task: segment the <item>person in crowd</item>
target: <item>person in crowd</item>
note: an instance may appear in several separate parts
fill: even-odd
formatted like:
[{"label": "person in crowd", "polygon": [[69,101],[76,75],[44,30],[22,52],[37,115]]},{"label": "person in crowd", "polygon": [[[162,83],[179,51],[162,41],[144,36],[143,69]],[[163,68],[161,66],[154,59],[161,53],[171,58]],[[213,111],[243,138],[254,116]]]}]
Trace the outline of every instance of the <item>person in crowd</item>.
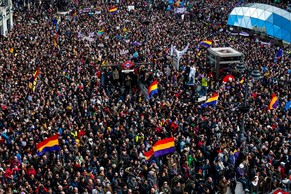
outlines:
[{"label": "person in crowd", "polygon": [[[0,193],[40,194],[129,193],[185,193],[192,194],[225,192],[235,179],[243,183],[244,190],[260,193],[267,193],[279,187],[286,190],[290,189],[291,133],[290,110],[287,105],[291,99],[290,82],[290,47],[278,45],[275,41],[252,33],[247,37],[231,33],[226,23],[229,12],[242,2],[225,0],[168,2],[159,0],[147,1],[89,1],[72,1],[62,6],[38,1],[13,1],[13,28],[0,37],[0,137]],[[254,82],[248,75],[248,71],[240,74],[235,67],[223,70],[222,75],[233,75],[235,79],[224,84],[223,77],[216,79],[215,73],[207,61],[207,48],[199,43],[204,40],[212,40],[212,47],[232,47],[244,54],[244,64],[250,70],[259,70],[262,78]],[[145,153],[158,141],[169,137],[174,137],[174,152],[147,160]],[[57,151],[45,150],[41,154],[42,142],[55,135],[59,138],[53,142],[58,142]],[[204,107],[200,101],[202,97],[207,99],[216,93],[220,94],[217,104]],[[251,110],[244,116],[239,109],[243,104],[247,85],[246,101]],[[182,52],[178,69],[176,59],[171,52],[171,45]],[[269,106],[273,93],[280,99],[277,108],[271,110]],[[157,92],[149,96],[149,86],[157,81]],[[279,48],[283,48],[284,56],[274,59]],[[284,3],[275,4],[270,1],[259,1],[284,8]],[[126,68],[121,65],[128,61],[132,62]],[[176,10],[185,10],[185,14],[179,14]],[[245,129],[242,135],[242,124]]]}]

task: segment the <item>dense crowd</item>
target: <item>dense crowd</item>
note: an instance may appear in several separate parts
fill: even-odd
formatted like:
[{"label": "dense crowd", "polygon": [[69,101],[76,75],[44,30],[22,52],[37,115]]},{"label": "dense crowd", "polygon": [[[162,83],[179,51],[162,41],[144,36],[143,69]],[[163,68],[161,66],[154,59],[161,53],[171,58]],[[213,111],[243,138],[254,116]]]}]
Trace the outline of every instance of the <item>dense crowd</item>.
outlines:
[{"label": "dense crowd", "polygon": [[[67,193],[94,194],[161,193],[186,194],[199,193],[226,193],[229,187],[233,192],[236,180],[242,183],[243,189],[248,190],[253,194],[268,193],[277,188],[290,189],[291,136],[290,111],[285,109],[285,104],[291,100],[290,85],[290,56],[286,53],[279,59],[274,62],[274,57],[279,50],[277,46],[266,44],[258,41],[261,37],[234,36],[227,32],[227,16],[238,2],[225,0],[199,1],[186,0],[187,14],[174,14],[173,8],[167,11],[167,4],[161,1],[153,1],[151,7],[147,1],[124,1],[117,4],[107,3],[72,1],[70,5],[73,11],[66,15],[57,15],[55,6],[47,7],[37,2],[24,6],[21,2],[17,2],[14,14],[14,27],[7,35],[0,38],[1,99],[0,124],[1,135],[0,140],[0,193],[42,194],[51,193],[60,194]],[[220,79],[215,81],[206,57],[207,49],[199,44],[202,40],[213,40],[213,47],[222,47],[229,46],[244,53],[244,64],[251,70],[258,69],[263,77],[258,81],[248,80],[247,104],[251,107],[245,118],[245,141],[241,142],[239,137],[242,127],[242,114],[238,108],[243,102],[245,83],[240,83],[241,77],[246,77],[246,73],[241,74],[233,68],[223,69],[222,75],[233,74],[235,81],[224,83]],[[175,153],[146,161],[144,154],[157,140],[175,136]],[[59,134],[60,150],[40,156],[37,155],[36,144],[55,134]],[[182,56],[179,69],[175,68],[170,52],[171,45],[182,51],[189,42],[189,47],[186,53]],[[218,105],[202,108],[198,98],[205,94],[209,96],[217,92],[219,93]],[[140,87],[141,84],[149,86],[154,80],[158,80],[158,94],[149,99]],[[121,73],[121,64],[128,60],[136,63],[133,73]],[[38,67],[40,72],[34,92],[29,86],[29,80]],[[269,111],[268,106],[274,93],[279,97],[279,107]],[[194,86],[188,86],[190,66],[196,69]],[[118,12],[113,14],[108,11],[115,4],[118,8]],[[128,11],[128,5],[134,5],[134,10]],[[282,47],[285,52],[288,47]]]}]

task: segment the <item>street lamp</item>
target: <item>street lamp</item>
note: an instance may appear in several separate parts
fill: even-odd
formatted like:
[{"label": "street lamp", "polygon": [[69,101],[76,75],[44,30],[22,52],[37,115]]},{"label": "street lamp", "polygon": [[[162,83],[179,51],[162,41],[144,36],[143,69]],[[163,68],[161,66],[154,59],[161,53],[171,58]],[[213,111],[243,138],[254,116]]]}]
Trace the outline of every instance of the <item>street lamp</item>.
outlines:
[{"label": "street lamp", "polygon": [[149,15],[150,9],[151,11],[151,6],[152,6],[150,1],[147,1],[147,7],[146,18],[144,22],[143,22],[145,26],[146,24],[146,46],[148,42],[148,27],[150,23]]},{"label": "street lamp", "polygon": [[238,64],[236,67],[237,71],[241,73],[246,72],[246,76],[244,82],[245,86],[244,91],[244,97],[243,106],[242,104],[239,108],[240,111],[243,115],[241,129],[239,136],[239,142],[241,143],[245,141],[245,135],[244,137],[245,129],[245,117],[246,113],[248,113],[250,109],[250,107],[247,103],[248,93],[248,80],[250,75],[254,81],[258,81],[261,77],[260,71],[258,70],[253,70],[253,71],[247,67],[243,64]]}]

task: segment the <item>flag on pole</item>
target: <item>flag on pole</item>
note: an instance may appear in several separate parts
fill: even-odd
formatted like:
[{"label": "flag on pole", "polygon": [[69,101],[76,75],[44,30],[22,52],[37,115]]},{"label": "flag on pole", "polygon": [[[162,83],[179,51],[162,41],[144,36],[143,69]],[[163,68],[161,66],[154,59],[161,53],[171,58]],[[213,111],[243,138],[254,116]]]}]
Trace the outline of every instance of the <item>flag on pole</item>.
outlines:
[{"label": "flag on pole", "polygon": [[165,155],[175,152],[175,146],[174,137],[169,137],[171,138],[161,139],[163,140],[158,140],[148,152],[144,152],[144,156],[145,156],[147,161],[150,161],[154,155],[154,157],[159,157]]},{"label": "flag on pole", "polygon": [[212,40],[206,40],[202,41],[198,44],[205,47],[208,48],[212,46]]},{"label": "flag on pole", "polygon": [[156,79],[155,82],[154,80],[150,86],[149,85],[148,92],[148,99],[150,99],[154,94],[158,94],[158,83]]},{"label": "flag on pole", "polygon": [[279,104],[279,101],[276,95],[277,94],[273,94],[269,105],[269,110],[272,110],[277,108]]},{"label": "flag on pole", "polygon": [[38,77],[40,73],[40,68],[39,65],[37,69],[31,78],[29,80],[29,86],[28,86],[31,91],[34,92],[36,87]]},{"label": "flag on pole", "polygon": [[154,155],[154,151],[152,147],[148,152],[144,152],[144,154],[146,161],[150,161]]},{"label": "flag on pole", "polygon": [[117,6],[112,6],[114,7],[109,8],[109,12],[112,13],[116,13],[118,9]]},{"label": "flag on pole", "polygon": [[213,94],[209,99],[208,97],[208,99],[205,103],[201,105],[202,108],[206,108],[208,106],[216,105],[218,102],[218,97],[219,97],[218,93]]},{"label": "flag on pole", "polygon": [[52,136],[51,136],[43,141],[37,144],[36,145],[37,151],[37,155],[40,156],[46,153],[47,152],[51,152],[60,150],[59,142],[58,137],[58,135],[54,135]]},{"label": "flag on pole", "polygon": [[156,142],[153,147],[154,152],[154,156],[157,157],[165,155],[171,153],[175,152],[175,146],[174,137],[170,137],[170,138],[163,139]]}]

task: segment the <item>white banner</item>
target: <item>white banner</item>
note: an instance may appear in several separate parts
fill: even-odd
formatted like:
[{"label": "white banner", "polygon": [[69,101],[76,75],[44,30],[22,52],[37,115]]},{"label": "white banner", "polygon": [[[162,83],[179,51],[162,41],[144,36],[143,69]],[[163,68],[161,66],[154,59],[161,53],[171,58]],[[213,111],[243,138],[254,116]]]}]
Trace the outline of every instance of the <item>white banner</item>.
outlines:
[{"label": "white banner", "polygon": [[203,97],[198,98],[198,102],[206,101],[206,96],[201,96]]},{"label": "white banner", "polygon": [[124,55],[130,52],[128,51],[130,50],[122,50],[121,52],[120,50],[120,55]]},{"label": "white banner", "polygon": [[174,10],[176,14],[181,13],[185,13],[186,12],[186,8],[184,7],[182,8],[175,8],[175,10]]},{"label": "white banner", "polygon": [[179,63],[182,56],[187,52],[189,46],[189,42],[186,47],[181,51],[178,51],[174,46],[174,50],[176,54],[175,58],[176,57],[177,58],[174,64],[177,64],[175,65],[177,70],[179,69]]},{"label": "white banner", "polygon": [[134,10],[136,8],[133,6],[128,6],[128,11]]}]

